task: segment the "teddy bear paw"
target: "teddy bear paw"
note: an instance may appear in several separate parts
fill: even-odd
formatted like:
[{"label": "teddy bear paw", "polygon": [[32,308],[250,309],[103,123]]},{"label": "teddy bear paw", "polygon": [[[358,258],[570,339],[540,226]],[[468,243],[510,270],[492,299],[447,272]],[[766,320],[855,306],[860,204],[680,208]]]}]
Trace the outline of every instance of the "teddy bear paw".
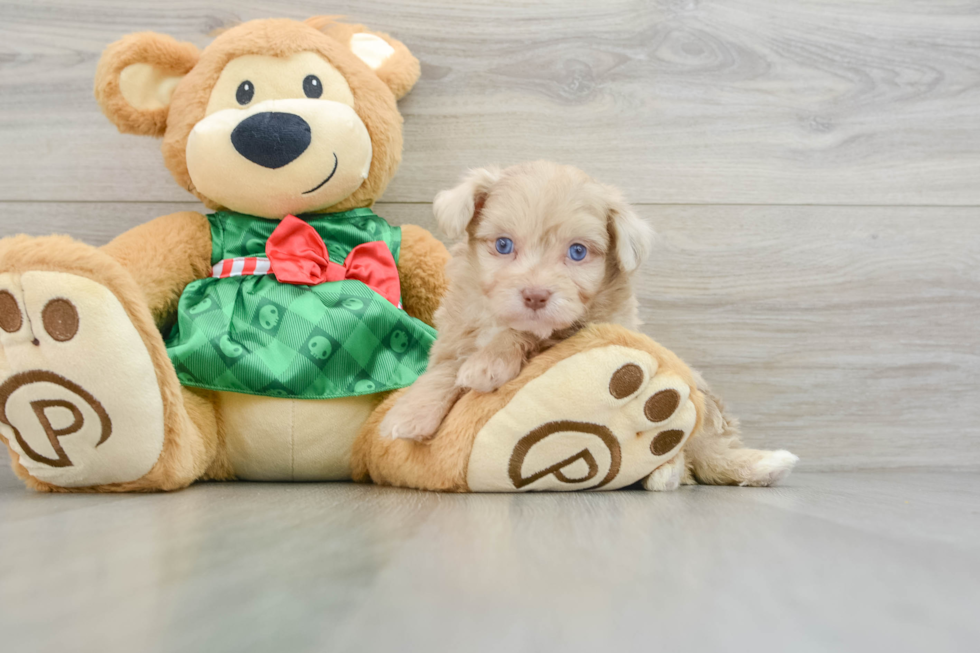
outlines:
[{"label": "teddy bear paw", "polygon": [[0,273],[0,432],[18,463],[35,479],[61,488],[83,487],[136,480],[149,472],[159,457],[164,442],[163,407],[152,358],[119,300],[107,288],[88,278],[62,272],[30,271],[19,274]]},{"label": "teddy bear paw", "polygon": [[[697,410],[690,396],[691,388],[683,378],[645,351],[614,344],[587,350],[561,361],[523,387],[504,408],[495,414],[476,435],[468,466],[467,483],[471,491],[507,491],[617,489],[646,479],[666,462],[675,460],[697,423]],[[652,479],[657,489],[670,489],[680,483],[683,464]]]}]

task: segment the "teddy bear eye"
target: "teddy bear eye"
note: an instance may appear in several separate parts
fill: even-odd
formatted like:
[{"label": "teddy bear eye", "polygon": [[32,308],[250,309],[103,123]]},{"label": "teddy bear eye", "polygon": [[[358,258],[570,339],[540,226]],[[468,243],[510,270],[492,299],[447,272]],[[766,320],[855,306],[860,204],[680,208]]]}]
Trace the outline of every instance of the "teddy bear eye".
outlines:
[{"label": "teddy bear eye", "polygon": [[247,105],[252,99],[254,95],[254,86],[251,82],[246,80],[239,85],[236,92],[236,96],[237,102],[241,105]]},{"label": "teddy bear eye", "polygon": [[314,75],[308,75],[303,82],[303,87],[305,95],[309,98],[314,99],[318,98],[322,95],[323,89],[322,84],[318,77]]}]

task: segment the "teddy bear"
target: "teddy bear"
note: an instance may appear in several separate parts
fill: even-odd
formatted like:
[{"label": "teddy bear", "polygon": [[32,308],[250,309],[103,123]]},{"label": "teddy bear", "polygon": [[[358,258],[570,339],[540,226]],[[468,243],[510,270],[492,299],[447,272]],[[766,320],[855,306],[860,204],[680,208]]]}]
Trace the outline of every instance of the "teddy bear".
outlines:
[{"label": "teddy bear", "polygon": [[[107,47],[98,65],[94,93],[105,115],[121,132],[162,138],[162,158],[175,179],[214,213],[180,212],[137,226],[99,249],[63,236],[0,239],[0,436],[9,448],[15,473],[34,490],[112,492],[177,490],[199,480],[352,480],[444,491],[504,491],[613,489],[639,483],[652,490],[698,480],[697,458],[684,464],[682,450],[710,425],[724,448],[738,448],[694,372],[670,352],[644,335],[606,324],[591,326],[533,359],[519,377],[494,392],[462,395],[431,443],[382,439],[377,425],[398,394],[423,372],[435,334],[431,320],[446,286],[447,249],[427,231],[414,225],[393,226],[371,210],[399,166],[402,148],[402,119],[396,103],[419,79],[420,63],[398,39],[320,16],[304,22],[282,19],[250,21],[222,32],[204,49],[155,33],[135,33]],[[704,482],[743,482],[735,473],[713,473],[704,465]]]}]

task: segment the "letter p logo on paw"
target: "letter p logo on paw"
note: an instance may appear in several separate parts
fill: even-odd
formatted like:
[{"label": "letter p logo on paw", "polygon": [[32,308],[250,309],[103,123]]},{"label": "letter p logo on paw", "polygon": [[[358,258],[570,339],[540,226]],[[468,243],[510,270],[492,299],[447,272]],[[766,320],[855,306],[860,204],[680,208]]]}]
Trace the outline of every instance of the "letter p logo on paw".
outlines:
[{"label": "letter p logo on paw", "polygon": [[61,487],[86,487],[138,480],[150,471],[159,459],[164,441],[164,412],[154,364],[139,334],[119,300],[107,288],[90,279],[60,272],[32,271],[18,276],[0,275],[0,391],[0,432],[22,467],[37,480]]},{"label": "letter p logo on paw", "polygon": [[690,385],[668,367],[664,367],[647,351],[615,345],[587,349],[564,359],[527,384],[512,397],[507,405],[492,416],[475,436],[467,470],[467,486],[472,491],[550,491],[620,489],[646,477],[678,453],[697,422],[697,410],[689,398]]},{"label": "letter p logo on paw", "polygon": [[[100,402],[78,385],[50,371],[34,370],[13,375],[0,387],[0,423],[11,427],[15,439],[25,455],[35,462],[53,467],[68,467],[73,465],[59,438],[76,434],[84,430],[90,432],[89,439],[98,434],[97,447],[107,441],[112,432],[111,420]],[[66,412],[70,417],[70,422],[57,412]],[[49,398],[33,398],[43,396]]]}]

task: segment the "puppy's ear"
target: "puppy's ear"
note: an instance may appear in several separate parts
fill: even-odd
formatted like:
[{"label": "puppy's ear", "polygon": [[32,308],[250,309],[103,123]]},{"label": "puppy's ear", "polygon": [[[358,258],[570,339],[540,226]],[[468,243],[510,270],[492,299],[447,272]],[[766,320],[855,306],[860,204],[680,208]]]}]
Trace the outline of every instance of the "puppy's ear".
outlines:
[{"label": "puppy's ear", "polygon": [[647,222],[640,218],[626,202],[618,190],[611,187],[605,187],[607,192],[607,213],[610,226],[614,234],[615,240],[616,255],[624,272],[631,272],[638,268],[648,256],[655,234],[653,229]]},{"label": "puppy's ear", "polygon": [[491,188],[500,178],[500,170],[494,167],[470,170],[455,188],[438,193],[432,206],[435,218],[441,229],[452,239],[459,239],[465,234],[467,227],[485,200]]},{"label": "puppy's ear", "polygon": [[199,50],[192,44],[178,41],[169,36],[148,32],[129,35],[107,47],[100,59],[96,72],[95,95],[104,113],[121,132],[160,137],[165,133],[171,97],[177,85],[199,60]]},{"label": "puppy's ear", "polygon": [[360,59],[387,85],[398,100],[409,92],[420,76],[421,71],[419,62],[403,43],[387,34],[369,30],[363,25],[349,24],[337,22],[337,16],[318,16],[307,19],[306,23],[346,45]]}]

